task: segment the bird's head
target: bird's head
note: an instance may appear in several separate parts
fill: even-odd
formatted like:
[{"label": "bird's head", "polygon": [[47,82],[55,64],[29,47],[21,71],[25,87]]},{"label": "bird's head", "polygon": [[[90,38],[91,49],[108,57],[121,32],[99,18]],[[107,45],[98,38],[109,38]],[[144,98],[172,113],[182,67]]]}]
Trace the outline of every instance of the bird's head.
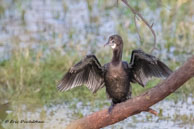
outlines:
[{"label": "bird's head", "polygon": [[122,49],[123,47],[123,42],[121,36],[117,35],[111,35],[108,40],[108,42],[103,46],[110,45],[113,50]]}]

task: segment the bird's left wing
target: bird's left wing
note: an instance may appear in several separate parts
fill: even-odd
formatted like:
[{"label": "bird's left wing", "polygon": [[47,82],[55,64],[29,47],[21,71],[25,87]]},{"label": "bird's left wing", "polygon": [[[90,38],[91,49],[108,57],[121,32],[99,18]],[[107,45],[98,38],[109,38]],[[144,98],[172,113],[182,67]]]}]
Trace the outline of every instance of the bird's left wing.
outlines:
[{"label": "bird's left wing", "polygon": [[99,89],[103,87],[104,87],[103,69],[103,68],[97,59],[95,55],[87,55],[87,56],[75,65],[69,69],[69,70],[64,76],[58,86],[57,85],[58,90],[63,91],[65,91],[73,88],[79,86],[86,85],[87,89],[88,88],[94,93]]},{"label": "bird's left wing", "polygon": [[129,64],[130,71],[132,72],[132,82],[136,82],[140,84],[141,86],[145,86],[148,81],[154,76],[154,77],[158,77],[162,78],[167,77],[173,72],[165,64],[155,57],[151,55],[147,54],[141,50],[133,50],[131,57],[131,60]]}]

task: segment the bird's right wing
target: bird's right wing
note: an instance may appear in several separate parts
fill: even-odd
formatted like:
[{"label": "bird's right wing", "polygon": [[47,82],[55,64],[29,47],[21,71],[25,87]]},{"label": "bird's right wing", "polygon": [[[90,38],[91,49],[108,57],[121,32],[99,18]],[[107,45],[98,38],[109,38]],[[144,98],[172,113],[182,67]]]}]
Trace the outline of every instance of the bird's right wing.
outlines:
[{"label": "bird's right wing", "polygon": [[58,86],[57,85],[58,90],[63,91],[65,91],[73,88],[78,86],[85,85],[94,93],[99,89],[103,87],[104,87],[104,76],[103,68],[99,62],[95,55],[87,55],[85,58],[69,69],[69,70],[64,76]]},{"label": "bird's right wing", "polygon": [[142,51],[143,50],[133,50],[131,57],[131,61],[130,62],[129,67],[133,74],[133,76],[132,81],[135,82],[139,83],[141,86],[145,86],[148,81],[153,77],[158,77],[160,78],[167,77],[173,72],[165,64],[155,57]]}]

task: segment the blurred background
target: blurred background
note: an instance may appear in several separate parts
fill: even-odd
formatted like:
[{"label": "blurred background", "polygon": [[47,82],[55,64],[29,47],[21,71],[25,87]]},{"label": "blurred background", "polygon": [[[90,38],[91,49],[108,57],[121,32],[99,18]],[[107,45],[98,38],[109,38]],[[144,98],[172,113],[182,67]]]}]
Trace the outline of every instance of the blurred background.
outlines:
[{"label": "blurred background", "polygon": [[[112,55],[109,47],[104,48],[103,46],[109,36],[116,33],[122,36],[125,45],[124,49],[123,60],[129,61],[131,52],[134,49],[140,48],[147,52],[153,47],[153,36],[150,31],[141,20],[137,20],[137,24],[142,40],[139,39],[133,18],[132,12],[120,1],[117,7],[116,0],[0,0],[0,129],[45,128],[57,129],[64,128],[67,124],[73,120],[78,119],[93,112],[110,107],[110,100],[107,100],[104,87],[94,95],[85,87],[79,87],[66,92],[58,92],[56,88],[57,84],[69,67],[81,59],[84,55],[92,53],[96,55],[102,64],[109,62]],[[154,23],[153,29],[155,30],[157,37],[157,50],[154,50],[153,54],[167,64],[171,69],[175,70],[181,66],[190,56],[194,54],[194,0],[130,0],[129,3],[145,17],[150,24]],[[164,129],[165,128],[194,128],[194,79],[192,79],[174,93],[162,101],[152,107],[160,113],[157,117],[147,113],[143,113],[130,117],[123,121],[105,128],[106,129],[141,128],[149,129],[154,128]],[[138,95],[159,83],[160,79],[152,79],[145,88],[135,84],[132,85],[133,97]],[[5,120],[34,120],[45,121],[41,124],[21,124],[23,123],[15,124],[5,123]]]}]

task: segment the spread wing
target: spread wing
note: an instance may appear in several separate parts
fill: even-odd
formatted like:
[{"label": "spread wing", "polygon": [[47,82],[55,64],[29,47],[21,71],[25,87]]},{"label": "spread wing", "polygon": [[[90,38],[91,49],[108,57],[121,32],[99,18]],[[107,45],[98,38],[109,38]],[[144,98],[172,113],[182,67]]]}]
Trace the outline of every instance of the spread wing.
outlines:
[{"label": "spread wing", "polygon": [[132,76],[132,82],[136,82],[140,84],[140,85],[144,87],[149,80],[154,76],[155,77],[164,78],[169,76],[172,72],[165,64],[155,57],[151,55],[145,53],[141,50],[133,50],[130,63],[129,66],[130,70],[131,70],[133,75]]},{"label": "spread wing", "polygon": [[57,85],[58,90],[63,91],[65,91],[73,88],[79,86],[85,85],[94,93],[99,89],[103,87],[104,86],[103,69],[101,65],[97,59],[96,56],[92,55],[87,55],[85,58],[69,69],[69,70],[64,76],[58,86]]}]

